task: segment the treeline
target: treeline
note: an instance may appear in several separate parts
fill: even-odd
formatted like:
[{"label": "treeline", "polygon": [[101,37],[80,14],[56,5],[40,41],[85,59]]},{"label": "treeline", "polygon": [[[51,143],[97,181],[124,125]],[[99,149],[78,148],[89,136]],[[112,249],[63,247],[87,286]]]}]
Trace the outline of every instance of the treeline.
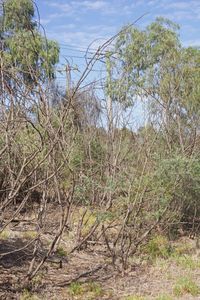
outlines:
[{"label": "treeline", "polygon": [[[32,262],[28,274],[30,279],[34,277],[48,257],[58,247],[63,233],[72,228],[77,231],[74,237],[74,247],[69,252],[79,249],[90,240],[94,246],[96,241],[101,241],[105,246],[113,264],[120,263],[126,269],[130,257],[136,253],[140,245],[146,242],[152,233],[161,230],[175,239],[180,228],[198,234],[199,227],[200,197],[200,54],[199,48],[183,47],[179,38],[178,26],[170,21],[160,18],[141,31],[132,25],[123,28],[117,36],[101,46],[87,65],[78,82],[61,91],[56,85],[56,76],[55,67],[59,60],[59,46],[54,42],[46,39],[39,31],[39,24],[35,21],[33,1],[27,0],[5,0],[1,5],[0,28],[1,46],[0,69],[0,159],[0,191],[1,233],[5,230],[12,220],[31,210],[34,202],[38,202],[36,248],[42,247],[38,241],[48,227],[47,206],[53,204],[59,216],[59,228],[46,254],[36,266]],[[103,91],[106,100],[100,100],[94,83],[82,89],[84,82],[94,65],[100,59],[105,61],[107,75]],[[136,103],[139,104],[142,121],[145,109],[145,123],[138,128],[131,126]],[[107,50],[107,46],[114,41],[113,50]],[[78,220],[73,216],[79,211]],[[11,216],[6,217],[11,210]]]}]

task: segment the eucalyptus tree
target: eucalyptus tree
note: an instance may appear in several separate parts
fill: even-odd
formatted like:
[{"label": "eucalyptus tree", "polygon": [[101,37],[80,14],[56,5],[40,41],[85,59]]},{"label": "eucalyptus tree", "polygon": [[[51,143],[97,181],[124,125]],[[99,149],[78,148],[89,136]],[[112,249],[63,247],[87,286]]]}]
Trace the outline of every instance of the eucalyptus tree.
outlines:
[{"label": "eucalyptus tree", "polygon": [[[174,215],[190,222],[195,213],[200,211],[199,196],[199,158],[199,134],[200,124],[199,120],[200,104],[200,47],[184,47],[181,42],[179,34],[179,25],[163,18],[159,18],[144,29],[127,26],[120,34],[112,54],[112,75],[111,82],[113,99],[122,103],[126,107],[134,104],[135,99],[140,100],[144,97],[152,125],[152,133],[146,135],[141,152],[144,156],[141,168],[141,176],[140,180],[141,186],[147,184],[149,192],[141,201],[146,208],[151,192],[156,196],[152,202],[152,211],[158,212],[162,206],[162,212],[169,206],[171,208],[170,215]],[[135,177],[132,182],[136,182]],[[145,159],[149,160],[146,164]],[[153,148],[151,145],[154,141]]]},{"label": "eucalyptus tree", "polygon": [[51,79],[55,77],[55,70],[54,68],[59,58],[59,48],[57,43],[46,38],[39,32],[40,25],[36,20],[34,15],[35,11],[34,2],[31,0],[4,0],[1,4],[0,27],[1,49],[1,61],[2,67],[6,70],[8,83],[11,77],[20,77],[27,83],[36,83],[42,79],[43,83],[46,79]]},{"label": "eucalyptus tree", "polygon": [[[2,169],[6,168],[9,170],[7,178],[4,171],[2,177],[5,183],[6,189],[8,185],[15,191],[17,178],[23,173],[21,168],[29,167],[27,162],[23,167],[23,161],[27,161],[30,157],[34,158],[35,147],[29,148],[30,143],[34,144],[33,140],[30,136],[30,133],[36,136],[36,146],[38,141],[38,136],[41,137],[44,131],[43,126],[43,119],[38,117],[48,115],[48,100],[45,96],[48,84],[55,76],[55,66],[59,58],[59,48],[56,42],[46,39],[40,32],[40,27],[36,20],[34,2],[30,0],[5,0],[0,2],[0,95],[1,99],[0,110],[0,119],[1,149],[6,149],[6,151],[0,152],[4,157],[1,164]],[[37,110],[37,119],[36,116],[36,108]]]},{"label": "eucalyptus tree", "polygon": [[114,70],[112,79],[113,89],[113,99],[120,101],[126,106],[132,104],[137,97],[145,98],[149,110],[153,115],[157,114],[157,121],[162,122],[164,130],[168,133],[168,145],[170,148],[176,135],[183,152],[185,148],[184,135],[191,132],[191,128],[195,129],[199,126],[198,122],[199,108],[200,82],[200,71],[199,67],[200,59],[200,49],[197,47],[183,47],[181,44],[178,25],[164,18],[159,18],[142,30],[134,27],[128,26],[122,31],[116,43],[112,61]]}]

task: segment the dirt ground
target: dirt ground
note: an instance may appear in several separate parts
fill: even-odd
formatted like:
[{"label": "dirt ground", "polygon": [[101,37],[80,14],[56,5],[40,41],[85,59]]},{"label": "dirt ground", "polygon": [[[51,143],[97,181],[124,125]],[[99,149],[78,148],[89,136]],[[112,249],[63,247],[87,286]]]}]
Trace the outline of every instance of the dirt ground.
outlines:
[{"label": "dirt ground", "polygon": [[[112,266],[103,246],[99,245],[96,246],[90,245],[86,248],[68,255],[66,253],[74,240],[64,235],[61,243],[62,247],[59,251],[50,257],[33,280],[30,286],[25,287],[24,282],[29,267],[29,263],[33,252],[33,246],[30,241],[34,238],[35,230],[34,223],[20,222],[16,224],[11,224],[0,237],[0,299],[5,300],[19,299],[20,300],[77,300],[107,299],[114,300],[165,300],[178,299],[183,300],[200,299],[200,259],[195,249],[194,240],[187,237],[181,239],[172,245],[177,249],[176,255],[172,255],[166,258],[160,257],[153,259],[149,256],[142,259],[138,257],[133,258],[127,271],[123,272]],[[36,265],[42,259],[51,240],[51,236],[47,231],[43,236],[44,244],[42,250],[38,253]],[[24,248],[27,243],[31,243],[28,247]],[[12,252],[17,249],[21,249],[20,251]],[[8,255],[2,256],[3,253]]]}]

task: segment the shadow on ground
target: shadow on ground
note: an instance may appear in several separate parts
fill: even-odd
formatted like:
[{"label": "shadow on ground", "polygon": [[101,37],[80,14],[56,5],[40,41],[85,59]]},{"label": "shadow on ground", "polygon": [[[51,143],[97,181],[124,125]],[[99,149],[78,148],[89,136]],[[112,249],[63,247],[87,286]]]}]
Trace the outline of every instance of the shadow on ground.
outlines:
[{"label": "shadow on ground", "polygon": [[33,247],[34,245],[32,244],[27,247],[25,246],[29,243],[26,241],[21,240],[23,239],[17,238],[13,238],[15,239],[4,240],[0,240],[0,266],[3,266],[4,268],[19,267],[25,266],[30,260],[32,256],[33,251]]}]

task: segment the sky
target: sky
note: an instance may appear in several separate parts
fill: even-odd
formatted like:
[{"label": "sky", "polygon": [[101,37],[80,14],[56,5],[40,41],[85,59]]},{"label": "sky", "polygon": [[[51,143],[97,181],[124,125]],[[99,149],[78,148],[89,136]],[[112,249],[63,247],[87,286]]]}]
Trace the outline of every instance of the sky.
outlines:
[{"label": "sky", "polygon": [[[135,24],[141,29],[151,23],[156,17],[163,16],[181,25],[180,36],[183,45],[188,46],[196,46],[200,45],[200,0],[95,0],[36,0],[40,16],[40,22],[45,29],[46,34],[48,38],[58,41],[61,51],[61,64],[65,64],[67,58],[73,66],[78,65],[80,69],[84,67],[85,63],[84,54],[85,49],[90,45],[90,49],[96,48],[100,44],[117,32],[126,24],[131,23],[144,14],[147,14]],[[100,75],[97,71],[103,70],[103,66],[98,66],[97,70],[96,77]],[[61,83],[65,81],[64,75],[61,74],[59,79]]]},{"label": "sky", "polygon": [[42,25],[45,27],[48,36],[57,40],[61,43],[86,47],[92,41],[97,38],[106,38],[120,30],[120,28],[128,23],[132,23],[136,19],[145,13],[148,13],[137,24],[139,27],[147,25],[157,17],[162,16],[170,19],[181,25],[181,38],[184,43],[192,45],[196,45],[200,44],[200,0],[97,0],[99,1],[91,0],[84,1],[76,0],[36,0],[39,10]]},{"label": "sky", "polygon": [[[47,38],[55,40],[59,43],[60,49],[60,62],[57,68],[57,84],[65,89],[66,85],[66,74],[65,70],[67,62],[74,69],[71,73],[72,79],[72,85],[76,84],[86,66],[85,51],[88,45],[91,52],[108,39],[118,32],[124,26],[133,22],[137,19],[144,15],[135,25],[140,29],[144,28],[158,17],[162,16],[180,24],[180,37],[181,41],[184,46],[200,46],[200,0],[81,0],[35,0],[39,13],[39,17],[40,23],[45,30]],[[83,83],[83,88],[85,85],[90,86],[93,81],[95,81],[95,88],[100,98],[104,98],[102,87],[105,83],[106,74],[105,63],[98,61]],[[145,119],[145,114],[141,117],[142,108],[140,102],[138,106],[134,111],[134,122],[141,125]]]}]

